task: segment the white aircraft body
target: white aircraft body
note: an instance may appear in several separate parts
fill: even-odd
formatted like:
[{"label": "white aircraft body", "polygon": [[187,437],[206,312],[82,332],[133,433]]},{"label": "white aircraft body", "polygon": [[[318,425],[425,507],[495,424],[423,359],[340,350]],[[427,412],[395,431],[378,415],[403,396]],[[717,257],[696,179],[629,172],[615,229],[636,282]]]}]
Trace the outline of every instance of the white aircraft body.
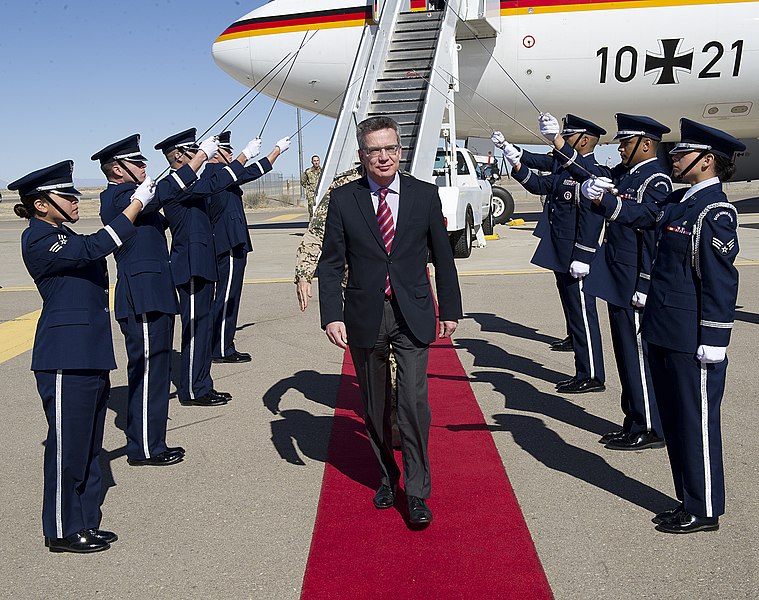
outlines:
[{"label": "white aircraft body", "polygon": [[[458,55],[460,87],[456,96],[458,137],[488,137],[493,129],[501,129],[511,142],[536,144],[537,138],[503,114],[509,114],[535,132],[539,110],[560,116],[571,112],[597,122],[609,131],[608,142],[616,129],[613,115],[618,112],[648,115],[672,127],[667,142],[677,140],[679,118],[686,117],[720,128],[748,142],[748,154],[759,149],[759,34],[759,2],[743,0],[500,0],[487,22],[496,30],[496,36],[461,40]],[[298,56],[280,96],[286,103],[336,117],[341,103],[333,100],[346,88],[364,25],[371,22],[375,2],[356,0],[274,0],[247,14],[223,32],[213,45],[213,58],[224,71],[248,86],[253,86],[290,52],[295,53],[307,32],[317,32]],[[264,93],[275,96],[287,72],[285,68],[266,88]],[[759,163],[748,174],[743,164],[742,179],[759,176]],[[420,2],[409,0],[412,8]]]}]

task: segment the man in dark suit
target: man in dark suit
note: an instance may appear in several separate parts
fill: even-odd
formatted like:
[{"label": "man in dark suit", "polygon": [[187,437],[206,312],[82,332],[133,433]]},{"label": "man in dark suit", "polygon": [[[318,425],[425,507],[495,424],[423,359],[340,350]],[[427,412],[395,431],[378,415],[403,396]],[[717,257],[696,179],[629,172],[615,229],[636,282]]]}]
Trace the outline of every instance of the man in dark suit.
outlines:
[{"label": "man in dark suit", "polygon": [[[398,363],[398,418],[404,467],[404,478],[411,524],[429,524],[432,514],[425,501],[430,495],[430,473],[427,448],[431,418],[426,375],[429,345],[436,337],[435,308],[427,272],[428,252],[434,262],[440,321],[436,334],[443,339],[453,333],[462,314],[460,290],[437,188],[412,177],[397,174],[402,153],[398,124],[390,118],[374,117],[361,122],[357,128],[359,156],[367,176],[332,191],[319,270],[321,321],[329,340],[339,348],[350,348],[364,405],[367,434],[381,469],[381,484],[374,498],[375,508],[384,509],[393,507],[400,471],[393,456],[388,388],[390,384],[388,355],[391,344]],[[344,299],[341,283],[346,262],[349,274]]]}]

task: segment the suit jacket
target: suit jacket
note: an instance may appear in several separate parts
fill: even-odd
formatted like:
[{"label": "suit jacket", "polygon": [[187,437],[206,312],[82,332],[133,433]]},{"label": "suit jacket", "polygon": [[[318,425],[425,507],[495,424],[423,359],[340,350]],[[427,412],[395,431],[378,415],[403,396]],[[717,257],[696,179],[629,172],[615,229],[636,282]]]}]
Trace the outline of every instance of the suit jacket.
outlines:
[{"label": "suit jacket", "polygon": [[[408,176],[401,176],[399,206],[393,244],[389,255],[385,250],[366,177],[332,190],[328,213],[322,254],[319,265],[319,292],[322,328],[333,321],[345,322],[349,344],[355,347],[370,348],[376,343],[382,318],[386,275],[389,271],[393,293],[404,318],[413,335],[422,343],[429,344],[436,339],[435,307],[427,271],[428,254],[434,261],[440,320],[459,320],[462,316],[461,298],[456,269],[448,236],[444,223],[437,187]],[[346,262],[348,266],[348,282],[343,296],[341,283]]]}]

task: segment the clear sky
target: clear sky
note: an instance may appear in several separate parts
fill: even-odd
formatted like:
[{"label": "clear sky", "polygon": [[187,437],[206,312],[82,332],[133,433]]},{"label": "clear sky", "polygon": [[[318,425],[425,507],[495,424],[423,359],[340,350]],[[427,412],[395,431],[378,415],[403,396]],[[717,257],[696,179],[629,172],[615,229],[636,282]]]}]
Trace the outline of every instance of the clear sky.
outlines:
[{"label": "clear sky", "polygon": [[[195,126],[200,134],[248,90],[226,74],[212,61],[211,45],[223,30],[246,13],[264,4],[264,0],[154,0],[123,1],[103,0],[0,0],[0,179],[9,182],[33,170],[67,159],[75,160],[75,177],[82,179],[103,179],[98,164],[89,160],[92,154],[106,145],[134,133],[141,133],[143,153],[150,159],[148,172],[155,177],[167,166],[164,157],[153,149],[154,144],[174,133]],[[240,149],[248,139],[257,136],[273,99],[260,95],[232,127],[234,147]],[[324,154],[335,121],[320,116],[302,131],[304,159],[307,167],[312,154]],[[295,108],[279,103],[263,134],[265,152],[280,138],[297,131]],[[298,150],[295,144],[278,160],[275,169],[291,175],[298,172]],[[302,112],[304,124],[313,113]]]}]

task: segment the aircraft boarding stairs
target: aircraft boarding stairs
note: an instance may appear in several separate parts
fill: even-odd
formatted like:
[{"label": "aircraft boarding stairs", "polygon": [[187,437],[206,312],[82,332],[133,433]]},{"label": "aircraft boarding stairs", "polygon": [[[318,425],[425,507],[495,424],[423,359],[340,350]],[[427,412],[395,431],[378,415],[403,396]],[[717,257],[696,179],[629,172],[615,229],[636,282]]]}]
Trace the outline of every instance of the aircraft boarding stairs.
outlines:
[{"label": "aircraft boarding stairs", "polygon": [[456,27],[459,13],[468,0],[450,0],[442,10],[413,10],[417,0],[388,0],[375,3],[375,11],[381,11],[376,24],[365,26],[328,152],[324,161],[322,175],[316,194],[317,202],[323,197],[335,176],[357,166],[356,125],[367,117],[381,115],[392,117],[400,124],[403,152],[400,168],[426,181],[435,181],[432,173],[443,121],[452,99],[451,73],[457,73]]}]

